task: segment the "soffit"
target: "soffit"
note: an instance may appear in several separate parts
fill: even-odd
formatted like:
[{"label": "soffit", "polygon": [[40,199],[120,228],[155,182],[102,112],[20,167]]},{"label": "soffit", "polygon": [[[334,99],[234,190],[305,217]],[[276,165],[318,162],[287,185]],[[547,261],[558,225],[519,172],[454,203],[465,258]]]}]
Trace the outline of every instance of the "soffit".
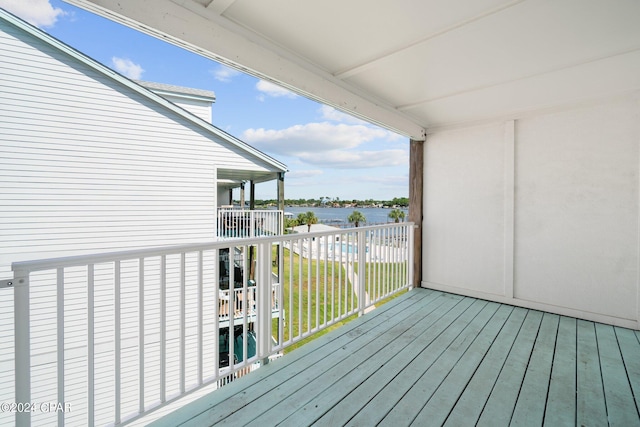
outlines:
[{"label": "soffit", "polygon": [[127,3],[116,0],[69,0],[74,3],[273,81],[318,100],[418,139],[422,129],[515,117],[530,111],[578,103],[601,97],[640,89],[640,2],[633,0],[454,0],[401,0],[372,2],[364,0],[309,2],[294,0],[131,0]]}]

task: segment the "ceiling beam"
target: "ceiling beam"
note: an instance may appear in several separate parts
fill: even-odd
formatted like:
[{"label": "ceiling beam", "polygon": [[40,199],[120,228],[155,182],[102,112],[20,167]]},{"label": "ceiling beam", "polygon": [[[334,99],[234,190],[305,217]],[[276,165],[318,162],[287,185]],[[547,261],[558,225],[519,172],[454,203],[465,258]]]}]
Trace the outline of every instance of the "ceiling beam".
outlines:
[{"label": "ceiling beam", "polygon": [[424,140],[426,133],[424,127],[408,114],[400,112],[393,106],[358,89],[303,59],[285,50],[256,34],[245,29],[198,3],[188,0],[65,0],[65,1],[184,48],[254,76],[280,85],[294,92],[416,140]]}]

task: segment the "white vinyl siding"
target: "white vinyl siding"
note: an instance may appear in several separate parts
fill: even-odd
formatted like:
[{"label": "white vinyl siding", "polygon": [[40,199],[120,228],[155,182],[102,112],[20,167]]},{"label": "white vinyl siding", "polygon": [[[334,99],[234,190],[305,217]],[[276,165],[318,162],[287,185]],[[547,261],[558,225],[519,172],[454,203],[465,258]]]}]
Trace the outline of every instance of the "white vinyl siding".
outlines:
[{"label": "white vinyl siding", "polygon": [[193,100],[183,99],[175,97],[171,97],[167,95],[162,95],[167,99],[171,101],[175,104],[207,122],[208,123],[212,123],[212,116],[211,103],[207,103],[199,101]]},{"label": "white vinyl siding", "polygon": [[2,184],[0,218],[0,277],[8,276],[9,263],[20,260],[211,240],[215,234],[216,182],[215,165],[248,170],[264,170],[263,166],[234,146],[217,139],[212,133],[161,105],[35,38],[4,24],[0,37],[3,53],[0,69],[0,177]]}]

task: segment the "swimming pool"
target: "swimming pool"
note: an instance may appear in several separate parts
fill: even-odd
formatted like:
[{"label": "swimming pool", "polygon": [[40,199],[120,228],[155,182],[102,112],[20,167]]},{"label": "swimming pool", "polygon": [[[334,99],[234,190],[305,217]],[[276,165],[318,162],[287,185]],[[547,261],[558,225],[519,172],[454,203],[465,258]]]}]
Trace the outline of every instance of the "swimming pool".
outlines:
[{"label": "swimming pool", "polygon": [[[334,249],[337,251],[341,251],[342,253],[346,253],[350,254],[353,253],[357,254],[358,253],[358,249],[356,245],[352,244],[344,243],[342,243],[339,247],[338,244],[331,244],[329,247],[329,251],[333,251]],[[367,247],[366,246],[365,251],[367,253],[369,252],[369,248]]]}]

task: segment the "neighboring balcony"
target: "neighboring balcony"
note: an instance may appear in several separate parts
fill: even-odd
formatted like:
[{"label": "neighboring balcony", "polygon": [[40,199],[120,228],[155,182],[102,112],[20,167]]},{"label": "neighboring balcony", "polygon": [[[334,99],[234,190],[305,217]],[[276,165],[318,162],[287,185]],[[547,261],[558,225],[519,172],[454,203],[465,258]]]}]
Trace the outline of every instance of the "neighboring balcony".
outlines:
[{"label": "neighboring balcony", "polygon": [[279,235],[283,233],[283,221],[284,215],[283,211],[277,210],[249,210],[230,208],[219,208],[217,226],[219,238],[248,238]]},{"label": "neighboring balcony", "polygon": [[13,300],[14,313],[6,313],[4,358],[0,359],[0,375],[5,386],[0,392],[1,402],[58,402],[70,405],[70,412],[54,411],[10,412],[0,413],[0,424],[37,425],[97,425],[144,424],[166,412],[185,405],[206,392],[260,372],[266,362],[277,358],[321,331],[332,328],[372,310],[384,300],[409,289],[413,279],[413,224],[404,223],[309,233],[228,239],[207,244],[160,248],[13,263],[14,279],[2,282],[1,297]]}]

